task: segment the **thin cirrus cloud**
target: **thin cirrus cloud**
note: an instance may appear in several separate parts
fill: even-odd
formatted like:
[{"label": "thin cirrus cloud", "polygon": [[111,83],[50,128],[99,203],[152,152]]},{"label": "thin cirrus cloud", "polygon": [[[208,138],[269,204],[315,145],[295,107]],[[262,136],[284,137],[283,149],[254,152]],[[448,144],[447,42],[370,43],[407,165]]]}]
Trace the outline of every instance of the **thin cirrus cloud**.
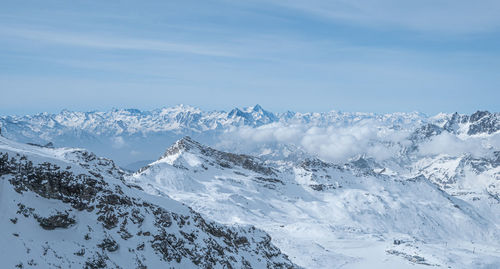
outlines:
[{"label": "thin cirrus cloud", "polygon": [[210,46],[205,44],[201,45],[197,45],[186,43],[163,41],[165,40],[157,40],[132,38],[101,36],[82,33],[57,31],[37,30],[22,28],[17,28],[0,28],[0,33],[5,36],[25,39],[59,45],[100,49],[121,50],[130,50],[147,51],[164,52],[183,53],[207,56],[230,57],[240,57],[235,53],[228,52],[228,49],[210,48]]},{"label": "thin cirrus cloud", "polygon": [[302,1],[298,0],[289,0],[287,1],[272,1],[273,4],[316,16],[326,19],[335,20],[370,27],[393,27],[421,31],[442,32],[457,34],[465,34],[481,32],[496,31],[500,29],[500,2],[492,0],[477,1],[457,0],[435,0],[413,1],[385,0],[335,0],[331,1],[323,0]]}]

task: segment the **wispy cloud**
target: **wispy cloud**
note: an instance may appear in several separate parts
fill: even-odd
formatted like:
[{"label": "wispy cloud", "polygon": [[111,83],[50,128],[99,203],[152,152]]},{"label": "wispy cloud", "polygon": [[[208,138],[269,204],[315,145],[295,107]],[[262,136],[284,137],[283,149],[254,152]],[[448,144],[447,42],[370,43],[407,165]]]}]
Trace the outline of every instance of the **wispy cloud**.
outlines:
[{"label": "wispy cloud", "polygon": [[413,1],[387,0],[313,0],[309,1],[293,0],[271,2],[276,5],[311,14],[322,18],[370,27],[386,27],[390,26],[398,28],[422,31],[453,33],[457,34],[496,31],[500,29],[500,2],[493,0],[476,1],[460,0],[435,0]]},{"label": "wispy cloud", "polygon": [[0,32],[4,37],[8,36],[18,38],[28,39],[36,41],[61,45],[73,46],[100,49],[127,50],[182,53],[209,56],[230,57],[239,57],[236,53],[232,53],[226,50],[219,49],[207,44],[196,44],[158,40],[101,35],[95,35],[84,33],[56,31],[40,30],[24,28],[11,28],[1,27]]}]

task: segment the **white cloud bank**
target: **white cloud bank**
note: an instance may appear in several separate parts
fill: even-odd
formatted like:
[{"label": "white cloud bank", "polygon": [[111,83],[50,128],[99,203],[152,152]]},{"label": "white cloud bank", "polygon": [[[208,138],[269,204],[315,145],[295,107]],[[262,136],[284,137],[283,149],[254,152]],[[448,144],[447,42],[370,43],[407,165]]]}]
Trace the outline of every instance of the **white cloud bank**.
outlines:
[{"label": "white cloud bank", "polygon": [[320,127],[305,125],[285,125],[281,123],[275,123],[255,128],[247,127],[233,128],[226,132],[222,137],[222,141],[220,145],[225,148],[238,148],[250,151],[255,151],[273,144],[292,144],[299,147],[311,155],[315,155],[324,160],[338,162],[347,160],[358,155],[365,154],[381,160],[396,156],[402,145],[407,145],[410,143],[406,138],[409,133],[405,131],[399,131],[377,125],[375,121],[367,120],[360,122],[353,126]]},{"label": "white cloud bank", "polygon": [[[270,148],[276,148],[277,144],[297,146],[307,153],[326,161],[337,162],[344,162],[354,157],[361,155],[372,157],[378,161],[382,161],[399,156],[402,149],[412,143],[408,138],[412,130],[396,130],[383,125],[373,120],[364,120],[353,125],[347,126],[340,126],[320,127],[304,124],[296,124],[286,125],[282,123],[274,123],[254,128],[245,126],[231,129],[226,132],[220,137],[221,141],[217,146],[225,150],[243,152],[253,154],[265,152]],[[470,154],[475,157],[491,157],[491,153],[496,150],[500,150],[500,134],[481,137],[472,137],[468,136],[464,138],[445,132],[418,145],[419,149],[415,153],[422,156],[444,154],[452,156],[460,156],[466,154]]]},{"label": "white cloud bank", "polygon": [[496,135],[482,137],[482,136],[475,137],[475,136],[461,138],[447,132],[446,132],[434,137],[429,141],[422,143],[419,147],[419,153],[422,155],[430,155],[445,154],[453,156],[459,156],[465,154],[470,154],[474,157],[488,156],[493,151],[500,150],[500,134],[494,134]]}]

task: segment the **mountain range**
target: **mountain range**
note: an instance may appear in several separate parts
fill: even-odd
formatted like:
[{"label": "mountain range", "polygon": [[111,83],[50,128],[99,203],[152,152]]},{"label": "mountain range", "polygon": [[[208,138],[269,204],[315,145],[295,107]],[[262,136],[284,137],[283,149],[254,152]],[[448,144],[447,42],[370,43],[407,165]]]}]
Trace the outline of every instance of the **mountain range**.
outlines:
[{"label": "mountain range", "polygon": [[[319,113],[300,113],[296,112],[274,113],[265,110],[259,105],[242,109],[236,108],[229,112],[219,111],[204,111],[190,106],[181,105],[174,107],[145,111],[134,109],[117,109],[105,112],[74,112],[65,110],[57,114],[42,113],[34,115],[18,116],[0,116],[0,126],[3,136],[21,142],[44,145],[51,143],[58,147],[81,147],[111,158],[124,168],[131,170],[135,170],[155,159],[168,145],[185,136],[190,136],[202,143],[230,151],[261,155],[264,148],[244,144],[245,136],[255,136],[244,131],[251,129],[259,132],[255,137],[267,136],[255,142],[260,146],[266,143],[272,143],[274,147],[304,146],[307,141],[298,141],[277,132],[282,131],[291,136],[296,135],[298,139],[308,140],[307,132],[314,133],[316,129],[330,137],[337,135],[342,139],[349,140],[345,134],[367,142],[398,143],[401,136],[413,140],[441,134],[445,130],[455,135],[493,134],[500,129],[500,113],[490,113],[486,111],[479,111],[471,115],[441,114],[430,116],[420,113],[400,113],[384,114],[339,112],[335,111]],[[305,152],[314,155],[322,154],[317,148],[308,148],[306,144]],[[341,157],[350,158],[361,153],[366,154],[368,150],[364,148],[350,155]],[[228,137],[238,136],[235,141],[229,141]],[[331,134],[332,129],[345,132]],[[361,135],[371,135],[380,137],[358,137]],[[416,131],[415,137],[410,137],[411,132]],[[386,137],[387,133],[398,137]]]},{"label": "mountain range", "polygon": [[[131,264],[155,267],[164,263],[174,267],[289,268],[426,268],[430,266],[453,268],[496,268],[500,266],[500,134],[500,114],[481,111],[468,115],[455,113],[430,116],[419,113],[398,113],[386,114],[333,112],[315,113],[272,113],[257,105],[249,108],[206,112],[186,105],[149,111],[129,109],[104,112],[76,112],[0,117],[0,152],[4,155],[0,168],[4,236],[16,240],[7,260],[13,264],[73,265],[77,267],[103,264],[129,268]],[[138,215],[147,220],[144,228],[134,217]],[[74,231],[100,240],[76,237]],[[188,234],[198,234],[197,240]],[[49,257],[42,254],[48,249]]]}]

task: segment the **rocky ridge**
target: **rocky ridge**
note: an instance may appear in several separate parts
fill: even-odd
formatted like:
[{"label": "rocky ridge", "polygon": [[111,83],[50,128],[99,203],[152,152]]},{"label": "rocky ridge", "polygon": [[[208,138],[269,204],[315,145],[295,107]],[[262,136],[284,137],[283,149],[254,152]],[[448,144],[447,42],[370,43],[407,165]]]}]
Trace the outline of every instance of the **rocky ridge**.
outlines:
[{"label": "rocky ridge", "polygon": [[225,226],[208,220],[187,207],[166,197],[158,198],[145,194],[140,187],[125,182],[122,171],[115,166],[113,162],[82,150],[42,148],[19,144],[0,137],[0,194],[2,238],[10,238],[10,245],[2,244],[1,254],[4,265],[9,267],[82,268],[154,268],[167,266],[178,267],[223,268],[298,268],[272,244],[269,235],[251,226]]}]

